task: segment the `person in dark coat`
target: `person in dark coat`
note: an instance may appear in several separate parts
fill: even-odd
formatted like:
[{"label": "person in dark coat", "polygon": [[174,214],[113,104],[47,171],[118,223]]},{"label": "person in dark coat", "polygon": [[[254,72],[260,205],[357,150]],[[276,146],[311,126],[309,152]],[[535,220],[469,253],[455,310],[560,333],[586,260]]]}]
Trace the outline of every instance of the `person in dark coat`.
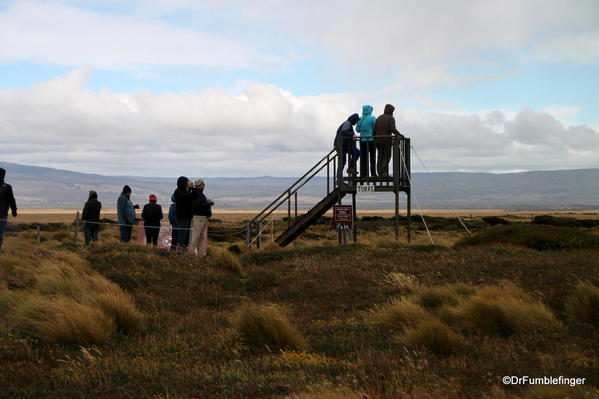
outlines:
[{"label": "person in dark coat", "polygon": [[189,231],[193,215],[192,204],[193,200],[198,198],[198,192],[192,185],[188,178],[184,176],[180,176],[177,181],[177,188],[173,194],[175,199],[177,224],[178,231],[177,244],[178,247],[185,248],[188,246],[189,236]]},{"label": "person in dark coat", "polygon": [[175,251],[177,247],[178,235],[177,223],[176,212],[176,207],[174,193],[171,197],[171,204],[169,208],[168,218],[171,226],[171,244],[170,249]]},{"label": "person in dark coat", "polygon": [[85,203],[82,214],[82,219],[84,223],[84,230],[85,244],[87,245],[94,241],[98,241],[99,226],[100,216],[100,212],[102,207],[101,202],[98,201],[97,197],[97,193],[94,191],[89,191],[89,200]]},{"label": "person in dark coat", "polygon": [[129,242],[131,238],[132,230],[135,220],[135,208],[130,199],[132,189],[127,185],[125,185],[117,201],[117,215],[120,232],[120,242]]},{"label": "person in dark coat", "polygon": [[334,146],[338,155],[337,181],[342,185],[343,171],[346,161],[346,157],[349,156],[348,175],[356,175],[356,164],[360,154],[359,150],[356,147],[355,140],[359,137],[354,133],[353,126],[360,120],[360,116],[356,113],[354,113],[345,121],[338,128],[334,142]]},{"label": "person in dark coat", "polygon": [[[393,115],[395,108],[392,104],[386,104],[384,110],[384,114],[378,117],[374,126],[373,135],[376,136],[386,136],[399,135],[403,137],[397,129]],[[392,138],[390,137],[375,139],[377,154],[377,170],[378,176],[389,176],[388,166],[391,158]]]},{"label": "person in dark coat", "polygon": [[149,195],[149,203],[144,206],[141,217],[144,221],[144,227],[146,238],[146,243],[155,246],[157,246],[158,239],[160,231],[161,220],[163,219],[163,213],[162,208],[157,202],[157,197],[154,195]]},{"label": "person in dark coat", "polygon": [[16,202],[12,188],[12,186],[4,181],[6,173],[5,169],[0,168],[0,250],[3,243],[4,231],[6,227],[8,219],[8,210],[10,209],[13,217],[17,217],[17,207]]}]

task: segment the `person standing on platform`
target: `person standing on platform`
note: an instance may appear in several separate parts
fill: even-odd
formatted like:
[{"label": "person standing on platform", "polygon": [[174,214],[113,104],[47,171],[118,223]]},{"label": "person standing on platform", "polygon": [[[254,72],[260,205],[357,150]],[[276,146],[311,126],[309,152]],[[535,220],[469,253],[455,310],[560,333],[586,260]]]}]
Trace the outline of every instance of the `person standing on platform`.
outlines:
[{"label": "person standing on platform", "polygon": [[152,244],[153,246],[157,246],[158,239],[160,231],[161,220],[163,219],[163,213],[162,208],[157,202],[157,197],[154,195],[149,195],[149,203],[144,206],[141,217],[144,221],[144,227],[146,239],[146,244]]},{"label": "person standing on platform", "polygon": [[177,246],[181,248],[186,248],[189,243],[189,231],[193,215],[192,206],[192,202],[199,197],[198,191],[192,186],[192,182],[185,176],[180,176],[177,181],[177,188],[174,193],[176,208],[177,225],[178,231]]},{"label": "person standing on platform", "polygon": [[340,186],[343,182],[343,173],[344,167],[347,161],[345,157],[349,156],[348,175],[355,176],[356,172],[356,164],[359,157],[359,151],[356,147],[354,140],[359,137],[354,133],[353,126],[358,122],[360,118],[358,114],[354,113],[345,121],[338,128],[334,142],[334,146],[337,152],[338,156],[337,179]]},{"label": "person standing on platform", "polygon": [[202,179],[198,179],[194,183],[195,188],[198,192],[198,198],[193,201],[192,204],[193,217],[191,227],[191,237],[189,249],[191,252],[201,256],[207,256],[207,231],[209,219],[212,215],[211,207],[214,205],[214,201],[207,199],[204,194],[205,184]]},{"label": "person standing on platform", "polygon": [[169,208],[168,218],[171,226],[171,244],[170,249],[175,251],[177,247],[178,235],[176,212],[175,198],[174,194],[171,197],[171,204]]},{"label": "person standing on platform", "polygon": [[17,217],[17,207],[16,202],[12,188],[12,186],[4,181],[6,173],[6,169],[0,168],[0,251],[3,243],[4,232],[7,224],[8,218],[8,210],[10,209],[13,217]]},{"label": "person standing on platform", "polygon": [[120,241],[125,243],[130,241],[132,232],[132,229],[135,222],[135,209],[130,199],[132,189],[127,185],[125,185],[117,201],[117,215],[120,232]]},{"label": "person standing on platform", "polygon": [[85,244],[88,245],[93,241],[98,241],[100,214],[102,206],[100,201],[97,200],[98,196],[96,191],[90,190],[88,200],[85,204],[82,214],[82,220],[84,223],[84,230]]},{"label": "person standing on platform", "polygon": [[[373,137],[372,139],[374,126],[376,122],[376,117],[372,116],[373,108],[371,105],[363,105],[362,110],[362,116],[356,126],[356,130],[360,135],[360,152],[361,156],[360,161],[360,176],[363,177],[370,177],[368,176],[376,177],[376,149]],[[369,171],[369,165],[370,167],[370,174]]]},{"label": "person standing on platform", "polygon": [[386,104],[384,110],[384,114],[378,117],[374,126],[373,135],[376,136],[389,136],[383,138],[375,139],[377,154],[377,172],[379,177],[388,177],[389,175],[388,166],[391,159],[392,135],[400,135],[403,139],[403,137],[397,129],[393,114],[395,107],[390,104]]}]

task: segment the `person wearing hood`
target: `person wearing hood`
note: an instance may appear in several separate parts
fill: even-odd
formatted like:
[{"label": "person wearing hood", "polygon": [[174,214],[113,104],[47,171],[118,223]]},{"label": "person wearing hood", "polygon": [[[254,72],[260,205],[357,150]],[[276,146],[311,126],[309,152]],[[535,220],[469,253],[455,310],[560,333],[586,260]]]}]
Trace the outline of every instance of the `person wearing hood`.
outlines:
[{"label": "person wearing hood", "polygon": [[117,215],[120,232],[120,241],[125,243],[130,241],[132,232],[132,229],[136,219],[135,212],[135,208],[130,199],[132,189],[127,185],[125,185],[117,201]]},{"label": "person wearing hood", "polygon": [[176,206],[177,230],[178,228],[177,246],[181,248],[185,248],[188,246],[189,238],[189,233],[191,222],[193,215],[192,203],[199,195],[197,190],[192,185],[188,178],[184,176],[180,176],[177,181],[177,188],[173,194]]},{"label": "person wearing hood", "polygon": [[[360,176],[363,177],[370,177],[368,176],[376,177],[376,149],[374,141],[372,137],[374,128],[376,121],[376,117],[372,116],[373,108],[371,105],[363,105],[362,110],[362,116],[356,126],[356,130],[360,135],[360,152],[361,156],[360,161]],[[370,174],[369,171],[369,165],[370,167]]]},{"label": "person wearing hood", "polygon": [[91,190],[93,191],[89,191],[89,197],[87,202],[85,203],[82,214],[82,220],[85,224],[84,225],[84,230],[85,244],[87,245],[94,241],[98,241],[99,225],[101,208],[102,208],[101,202],[98,201],[98,196],[96,191]]},{"label": "person wearing hood", "polygon": [[390,136],[395,135],[399,135],[403,137],[397,129],[393,115],[395,108],[392,104],[386,104],[384,110],[384,114],[378,117],[374,126],[373,135],[376,136],[389,136],[380,139],[376,139],[377,158],[377,172],[379,177],[389,176],[388,168],[391,157],[392,139]]},{"label": "person wearing hood", "polygon": [[16,202],[12,188],[12,186],[4,181],[6,173],[5,169],[0,168],[0,250],[3,242],[4,232],[7,224],[8,218],[8,210],[10,209],[13,217],[17,217],[17,207]]},{"label": "person wearing hood", "polygon": [[176,209],[175,198],[174,193],[171,197],[171,204],[169,208],[168,216],[169,222],[171,226],[171,244],[170,249],[175,251],[177,247],[178,233],[177,226]]},{"label": "person wearing hood", "polygon": [[141,217],[144,221],[144,227],[146,239],[146,244],[152,244],[153,246],[157,246],[158,239],[160,232],[161,221],[163,218],[163,213],[162,208],[157,202],[157,197],[153,194],[149,196],[149,202],[144,206]]},{"label": "person wearing hood", "polygon": [[345,121],[338,128],[334,142],[334,146],[338,155],[337,179],[340,186],[342,183],[344,167],[347,161],[345,157],[349,156],[348,175],[356,175],[356,162],[360,155],[360,151],[356,148],[355,141],[358,137],[354,132],[353,127],[358,122],[360,118],[358,114],[354,113]]},{"label": "person wearing hood", "polygon": [[207,256],[207,231],[209,219],[212,215],[211,207],[214,205],[214,201],[207,199],[204,194],[205,184],[202,179],[199,179],[194,182],[194,186],[198,193],[198,198],[192,201],[192,205],[193,217],[191,227],[191,235],[189,251],[200,256]]}]

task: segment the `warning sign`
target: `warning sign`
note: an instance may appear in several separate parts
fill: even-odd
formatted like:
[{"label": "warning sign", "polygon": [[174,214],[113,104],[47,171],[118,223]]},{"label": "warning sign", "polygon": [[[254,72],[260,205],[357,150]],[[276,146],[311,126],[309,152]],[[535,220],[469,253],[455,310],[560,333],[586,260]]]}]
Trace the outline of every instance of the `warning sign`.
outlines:
[{"label": "warning sign", "polygon": [[351,229],[353,221],[353,210],[351,205],[334,205],[333,208],[333,222],[338,230],[346,230]]}]

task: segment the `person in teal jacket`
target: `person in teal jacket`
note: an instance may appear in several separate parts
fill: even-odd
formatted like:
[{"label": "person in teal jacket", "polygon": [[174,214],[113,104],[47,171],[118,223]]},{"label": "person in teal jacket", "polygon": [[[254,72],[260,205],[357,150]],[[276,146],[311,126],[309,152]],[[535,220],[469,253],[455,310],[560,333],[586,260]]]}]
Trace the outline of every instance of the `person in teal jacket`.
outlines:
[{"label": "person in teal jacket", "polygon": [[[376,117],[372,116],[373,108],[371,105],[363,105],[362,110],[362,116],[358,122],[355,130],[360,133],[360,150],[361,154],[360,163],[360,177],[369,177],[369,175],[376,178],[376,148],[373,137],[373,129],[376,122]],[[370,167],[370,175],[369,172],[369,165]]]}]

